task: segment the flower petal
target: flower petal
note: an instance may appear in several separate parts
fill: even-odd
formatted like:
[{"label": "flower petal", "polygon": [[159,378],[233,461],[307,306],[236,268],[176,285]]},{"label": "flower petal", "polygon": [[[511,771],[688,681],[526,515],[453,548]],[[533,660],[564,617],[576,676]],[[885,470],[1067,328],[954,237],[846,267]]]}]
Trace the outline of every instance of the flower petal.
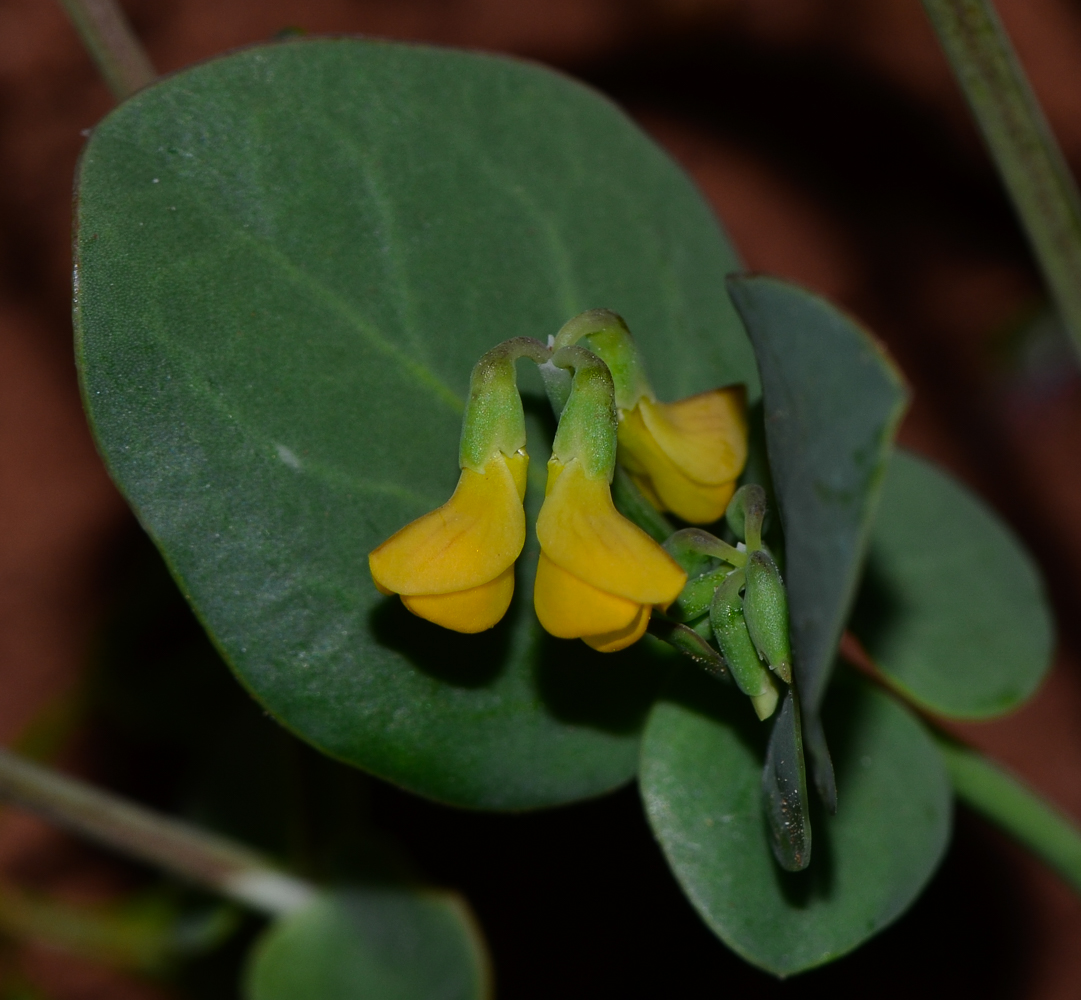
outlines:
[{"label": "flower petal", "polygon": [[649,499],[657,498],[661,509],[670,510],[689,523],[706,525],[722,517],[735,489],[735,478],[716,485],[697,482],[684,473],[662,449],[646,425],[639,407],[624,413],[618,430],[620,447],[619,460],[637,481]]},{"label": "flower petal", "polygon": [[683,474],[695,482],[707,485],[719,485],[736,479],[742,471],[747,457],[747,439],[746,394],[743,385],[712,390],[668,404],[642,399],[638,406],[645,424],[660,448]]},{"label": "flower petal", "polygon": [[696,483],[684,476],[670,463],[665,463],[656,468],[650,482],[661,502],[662,508],[672,511],[679,517],[691,524],[709,524],[719,519],[724,513],[736,489],[736,482],[732,481],[716,486],[708,486]]},{"label": "flower petal", "polygon": [[539,557],[534,592],[534,603],[537,616],[545,630],[556,637],[572,639],[591,634],[624,630],[639,618],[640,604],[597,589],[554,563],[542,552]]},{"label": "flower petal", "polygon": [[525,538],[525,518],[516,478],[506,458],[500,454],[493,458],[482,473],[463,468],[456,490],[447,503],[407,525],[369,554],[369,565],[376,585],[387,591],[402,594],[442,594],[471,589],[494,579],[513,563],[522,550]]},{"label": "flower petal", "polygon": [[514,569],[512,564],[493,580],[480,586],[463,591],[434,595],[403,595],[401,600],[412,613],[437,625],[463,633],[475,633],[490,629],[501,620],[510,604],[514,589]]},{"label": "flower petal", "polygon": [[588,645],[599,652],[606,653],[616,652],[625,648],[638,641],[645,632],[649,622],[652,610],[649,606],[642,606],[634,621],[624,629],[603,634],[583,636],[583,641]]},{"label": "flower petal", "polygon": [[579,462],[574,460],[561,468],[555,463],[550,463],[548,491],[537,522],[537,535],[544,553],[555,564],[596,588],[637,603],[667,607],[681,591],[687,575],[654,540],[615,510],[607,481],[587,477]]}]

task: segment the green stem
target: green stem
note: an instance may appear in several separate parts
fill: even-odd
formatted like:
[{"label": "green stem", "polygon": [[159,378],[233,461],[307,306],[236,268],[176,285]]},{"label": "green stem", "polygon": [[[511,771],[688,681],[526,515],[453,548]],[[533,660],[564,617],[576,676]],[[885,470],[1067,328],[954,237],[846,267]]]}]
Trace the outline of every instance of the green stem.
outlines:
[{"label": "green stem", "polygon": [[1074,824],[1015,777],[977,752],[939,734],[935,734],[956,792],[961,800],[1000,826],[1052,867],[1077,891],[1081,893],[1081,833]]},{"label": "green stem", "polygon": [[291,912],[309,903],[316,888],[273,867],[265,858],[245,846],[186,823],[169,818],[24,759],[6,750],[0,750],[0,796],[39,814],[57,824],[95,840],[104,845],[167,870],[255,910],[272,915]]},{"label": "green stem", "polygon": [[1059,147],[990,0],[922,0],[926,10],[981,129],[1017,211],[1063,321],[1071,333],[1077,350],[1081,354],[1081,197]]},{"label": "green stem", "polygon": [[117,100],[123,100],[155,80],[156,72],[116,0],[60,0],[85,46]]}]

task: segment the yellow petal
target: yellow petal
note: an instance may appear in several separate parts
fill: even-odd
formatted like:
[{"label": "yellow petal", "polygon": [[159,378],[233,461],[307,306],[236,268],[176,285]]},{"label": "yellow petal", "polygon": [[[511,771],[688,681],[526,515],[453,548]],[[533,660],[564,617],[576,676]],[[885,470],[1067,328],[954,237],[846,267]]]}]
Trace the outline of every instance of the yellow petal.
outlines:
[{"label": "yellow petal", "polygon": [[634,621],[622,630],[597,635],[583,636],[583,641],[588,645],[599,652],[606,653],[616,652],[625,648],[638,641],[645,632],[649,622],[652,609],[647,606],[642,606]]},{"label": "yellow petal", "polygon": [[560,638],[576,638],[597,633],[622,631],[638,619],[640,608],[639,604],[595,588],[554,563],[542,552],[539,558],[534,591],[534,603],[537,616],[542,626],[551,634]]},{"label": "yellow petal", "polygon": [[544,553],[554,563],[595,588],[640,604],[667,607],[681,591],[687,575],[654,540],[616,511],[611,498],[609,485],[604,479],[589,479],[576,459],[561,468],[551,465],[547,494],[537,521],[537,535]]},{"label": "yellow petal", "polygon": [[638,406],[645,424],[660,448],[683,474],[695,482],[707,485],[719,485],[736,479],[742,471],[747,457],[747,439],[746,394],[743,385],[707,391],[670,404],[654,402],[644,397]]},{"label": "yellow petal", "polygon": [[524,501],[526,489],[529,459],[525,449],[519,449],[516,453],[508,457],[504,456],[505,460],[510,471],[516,487],[520,501]]},{"label": "yellow petal", "polygon": [[433,595],[403,595],[401,599],[411,612],[440,626],[464,633],[476,633],[492,628],[505,614],[513,595],[514,585],[514,569],[511,565],[493,580],[480,586],[463,591]]},{"label": "yellow petal", "polygon": [[695,483],[680,473],[669,463],[657,468],[650,482],[661,501],[662,509],[670,510],[687,522],[693,524],[709,524],[719,519],[724,513],[735,491],[736,485],[734,481],[715,486],[707,486]]},{"label": "yellow petal", "polygon": [[686,521],[696,524],[709,524],[722,516],[735,489],[734,479],[715,485],[696,482],[684,473],[661,448],[646,425],[639,407],[624,413],[619,425],[619,460],[630,472],[646,496],[652,500],[656,498],[661,509],[670,510]]},{"label": "yellow petal", "polygon": [[513,563],[522,550],[525,538],[525,516],[516,480],[506,459],[500,454],[490,461],[482,474],[464,468],[453,496],[446,504],[407,525],[369,554],[371,574],[378,588],[400,594],[443,594],[471,589],[494,579]]}]

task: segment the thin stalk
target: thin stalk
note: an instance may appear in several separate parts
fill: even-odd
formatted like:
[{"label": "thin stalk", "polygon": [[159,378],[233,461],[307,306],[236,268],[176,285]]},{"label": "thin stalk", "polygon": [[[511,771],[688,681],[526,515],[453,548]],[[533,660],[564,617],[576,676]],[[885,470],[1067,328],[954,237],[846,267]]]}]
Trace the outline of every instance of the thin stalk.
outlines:
[{"label": "thin stalk", "polygon": [[85,46],[115,97],[122,101],[155,79],[156,73],[147,55],[134,33],[123,11],[115,0],[60,0]]},{"label": "thin stalk", "polygon": [[245,846],[181,821],[175,820],[24,759],[6,750],[0,750],[0,797],[31,810],[65,828],[199,884],[246,907],[272,915],[288,913],[307,905],[317,891],[312,885],[276,869],[267,859]]},{"label": "thin stalk", "polygon": [[1073,823],[1029,788],[1020,780],[976,751],[936,733],[936,738],[958,797],[1001,827],[1026,846],[1055,870],[1077,891],[1081,894],[1081,833]]},{"label": "thin stalk", "polygon": [[1061,151],[990,0],[922,0],[926,10],[972,110],[1017,211],[1050,292],[1080,354],[1081,350],[1081,197]]}]

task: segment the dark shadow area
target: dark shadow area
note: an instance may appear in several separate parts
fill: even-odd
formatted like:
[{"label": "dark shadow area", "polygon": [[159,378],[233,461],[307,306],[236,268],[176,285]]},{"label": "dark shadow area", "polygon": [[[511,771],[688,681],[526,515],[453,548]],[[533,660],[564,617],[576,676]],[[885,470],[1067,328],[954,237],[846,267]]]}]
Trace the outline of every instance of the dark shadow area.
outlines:
[{"label": "dark shadow area", "polygon": [[[661,111],[669,118],[690,122],[757,152],[795,178],[820,201],[869,238],[866,242],[888,257],[904,251],[897,238],[928,227],[977,252],[1028,261],[1023,237],[974,130],[959,133],[949,127],[938,109],[920,101],[834,51],[770,46],[734,31],[704,32],[693,38],[673,38],[623,50],[606,61],[571,67],[573,72],[635,110]],[[883,231],[895,238],[883,241]]]},{"label": "dark shadow area", "polygon": [[373,815],[379,824],[402,840],[430,877],[466,892],[492,945],[499,1000],[594,1000],[598,997],[831,997],[841,1000],[980,997],[989,1000],[1021,1000],[1030,942],[1024,923],[1025,901],[1003,858],[1008,849],[981,822],[962,817],[953,848],[925,894],[901,920],[842,961],[782,982],[747,965],[711,934],[680,891],[652,837],[633,787],[591,803],[530,815],[512,816],[460,812],[428,803],[379,783],[373,791]]},{"label": "dark shadow area", "polygon": [[873,547],[869,552],[849,621],[849,627],[867,649],[872,650],[877,647],[884,636],[888,634],[902,607],[901,597],[876,562]]},{"label": "dark shadow area", "polygon": [[580,641],[558,639],[538,630],[541,638],[535,641],[532,668],[538,692],[553,716],[563,722],[581,725],[616,733],[630,733],[640,728],[656,696],[666,664],[646,641],[614,654],[599,654]]},{"label": "dark shadow area", "polygon": [[444,683],[463,688],[479,688],[490,684],[504,669],[513,625],[521,603],[519,574],[516,570],[516,591],[508,612],[499,624],[485,632],[469,635],[442,628],[412,614],[396,595],[388,597],[377,605],[368,616],[372,633],[381,645],[400,653],[419,669]]}]

